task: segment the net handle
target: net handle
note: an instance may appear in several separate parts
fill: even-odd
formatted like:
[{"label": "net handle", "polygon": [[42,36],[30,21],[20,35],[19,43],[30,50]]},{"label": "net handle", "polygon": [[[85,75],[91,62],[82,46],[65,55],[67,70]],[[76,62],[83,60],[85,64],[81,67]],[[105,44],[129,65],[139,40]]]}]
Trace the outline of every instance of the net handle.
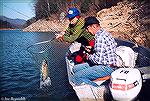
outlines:
[{"label": "net handle", "polygon": [[[54,36],[53,38],[49,40],[36,43],[29,46],[28,46],[26,50],[30,53],[32,52],[29,51],[30,47],[31,47],[35,45],[37,45],[47,43],[52,41],[56,39]],[[43,53],[45,51],[39,51],[41,52],[36,52],[39,53]],[[32,53],[34,53],[33,51]]]}]

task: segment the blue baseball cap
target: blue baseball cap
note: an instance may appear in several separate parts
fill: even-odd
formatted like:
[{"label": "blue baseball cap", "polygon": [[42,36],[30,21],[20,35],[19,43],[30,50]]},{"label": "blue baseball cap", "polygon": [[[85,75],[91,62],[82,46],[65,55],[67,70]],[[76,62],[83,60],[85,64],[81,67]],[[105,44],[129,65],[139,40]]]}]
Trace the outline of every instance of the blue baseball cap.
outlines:
[{"label": "blue baseball cap", "polygon": [[79,10],[76,8],[70,8],[67,13],[66,17],[70,19],[74,18],[75,17],[80,15]]}]

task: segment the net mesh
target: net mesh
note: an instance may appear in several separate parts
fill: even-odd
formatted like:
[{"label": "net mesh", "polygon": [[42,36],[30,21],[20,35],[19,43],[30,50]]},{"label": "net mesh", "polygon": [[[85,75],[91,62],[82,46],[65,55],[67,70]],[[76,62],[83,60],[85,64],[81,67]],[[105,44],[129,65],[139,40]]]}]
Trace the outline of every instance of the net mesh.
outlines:
[{"label": "net mesh", "polygon": [[[40,68],[40,88],[47,87],[45,86],[50,86],[51,84],[51,80],[52,82],[51,78],[52,76],[52,78],[57,75],[58,77],[58,72],[55,71],[58,71],[57,67],[60,67],[60,63],[61,64],[65,65],[62,63],[64,63],[63,61],[65,57],[65,54],[67,50],[68,46],[67,48],[68,45],[63,43],[64,42],[59,42],[53,39],[50,40],[41,42],[40,42],[32,45],[27,48],[28,52],[32,55],[32,57],[35,61],[38,68]],[[47,76],[45,80],[43,80],[43,75],[46,75]],[[44,62],[46,61],[47,66],[43,65],[43,61]],[[66,50],[62,52],[61,49]],[[44,71],[45,67],[47,71]],[[53,82],[55,82],[54,79]]]},{"label": "net mesh", "polygon": [[43,60],[48,60],[50,50],[49,52],[50,49],[51,51],[52,46],[51,48],[51,43],[50,42],[46,42],[44,43],[34,44],[28,47],[28,51],[32,56],[38,64],[41,64]]}]

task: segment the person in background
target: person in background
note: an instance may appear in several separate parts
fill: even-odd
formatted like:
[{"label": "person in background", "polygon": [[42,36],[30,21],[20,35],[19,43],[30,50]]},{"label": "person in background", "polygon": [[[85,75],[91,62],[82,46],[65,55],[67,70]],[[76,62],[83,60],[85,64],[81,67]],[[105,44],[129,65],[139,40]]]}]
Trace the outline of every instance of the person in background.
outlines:
[{"label": "person in background", "polygon": [[[80,13],[78,9],[76,8],[70,8],[67,13],[66,18],[68,18],[68,19],[70,23],[68,27],[65,32],[61,32],[60,34],[56,34],[56,39],[62,40],[67,42],[72,43],[76,41],[77,42],[81,43],[82,45],[83,46],[89,46],[93,47],[94,45],[93,41],[94,42],[93,38],[94,40],[94,36],[92,35],[84,29],[82,29],[82,28],[84,24],[84,19],[80,17]],[[83,52],[84,48],[82,47],[82,49],[81,49],[77,52],[73,54],[74,59],[77,64],[82,63],[84,62],[85,58],[86,58],[84,53]]]},{"label": "person in background", "polygon": [[93,35],[95,35],[94,53],[90,55],[87,54],[87,59],[94,63],[95,65],[90,67],[88,63],[79,64],[74,66],[73,71],[74,71],[74,75],[72,77],[72,81],[77,85],[79,85],[83,83],[83,82],[89,84],[94,85],[92,86],[97,86],[97,84],[91,81],[98,78],[108,76],[113,72],[113,68],[112,67],[116,65],[116,53],[115,55],[116,47],[116,43],[114,39],[111,34],[107,32],[102,28],[101,27],[98,20],[97,21],[96,17],[91,16],[86,18],[85,17],[85,22],[83,28],[84,28]]}]

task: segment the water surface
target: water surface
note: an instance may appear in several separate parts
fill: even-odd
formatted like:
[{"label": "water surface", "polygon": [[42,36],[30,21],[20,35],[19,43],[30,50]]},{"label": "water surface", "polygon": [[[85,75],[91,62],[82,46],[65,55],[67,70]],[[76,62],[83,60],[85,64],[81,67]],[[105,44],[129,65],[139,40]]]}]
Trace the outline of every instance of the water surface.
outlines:
[{"label": "water surface", "polygon": [[[52,39],[54,37],[54,33],[50,32],[49,33],[31,32],[23,32],[20,30],[1,30],[0,33],[0,87],[0,96],[1,100],[8,98],[8,99],[12,97],[15,98],[19,98],[23,97],[23,99],[31,101],[78,101],[78,99],[71,85],[69,85],[68,80],[65,61],[65,54],[67,51],[69,45],[61,42],[54,41],[50,41],[50,42],[45,44],[43,48],[47,47],[47,48],[44,52],[44,54],[31,54],[27,51],[27,47],[36,43],[39,42]],[[43,59],[47,59],[48,63],[49,75],[50,76],[52,81],[52,85],[51,86],[40,89],[40,72],[41,62]],[[150,80],[147,80],[143,85],[141,92],[139,97],[140,101],[146,101],[150,100],[149,94],[150,90]],[[38,44],[36,48],[36,46],[31,47],[31,51],[39,50],[35,52],[38,52],[42,48]]]},{"label": "water surface", "polygon": [[[77,99],[77,98],[71,86],[69,85],[67,76],[65,60],[65,54],[67,50],[68,45],[64,44],[66,43],[50,42],[49,45],[51,48],[46,51],[46,58],[48,59],[49,71],[49,77],[50,75],[52,82],[52,86],[41,89],[39,88],[40,76],[40,65],[41,67],[39,60],[38,62],[35,60],[41,59],[41,56],[45,57],[45,53],[44,54],[31,54],[26,50],[28,46],[29,46],[35,43],[43,41],[52,39],[54,34],[55,33],[49,32],[50,33],[29,32],[23,32],[20,30],[2,30],[0,33],[0,73],[1,71],[0,87],[1,101],[4,97],[8,98],[12,97],[16,98],[25,97],[27,101],[28,100],[32,100],[30,101],[37,100],[46,100],[44,101],[51,100],[60,100]],[[33,58],[33,56],[37,58],[37,59]]]}]

